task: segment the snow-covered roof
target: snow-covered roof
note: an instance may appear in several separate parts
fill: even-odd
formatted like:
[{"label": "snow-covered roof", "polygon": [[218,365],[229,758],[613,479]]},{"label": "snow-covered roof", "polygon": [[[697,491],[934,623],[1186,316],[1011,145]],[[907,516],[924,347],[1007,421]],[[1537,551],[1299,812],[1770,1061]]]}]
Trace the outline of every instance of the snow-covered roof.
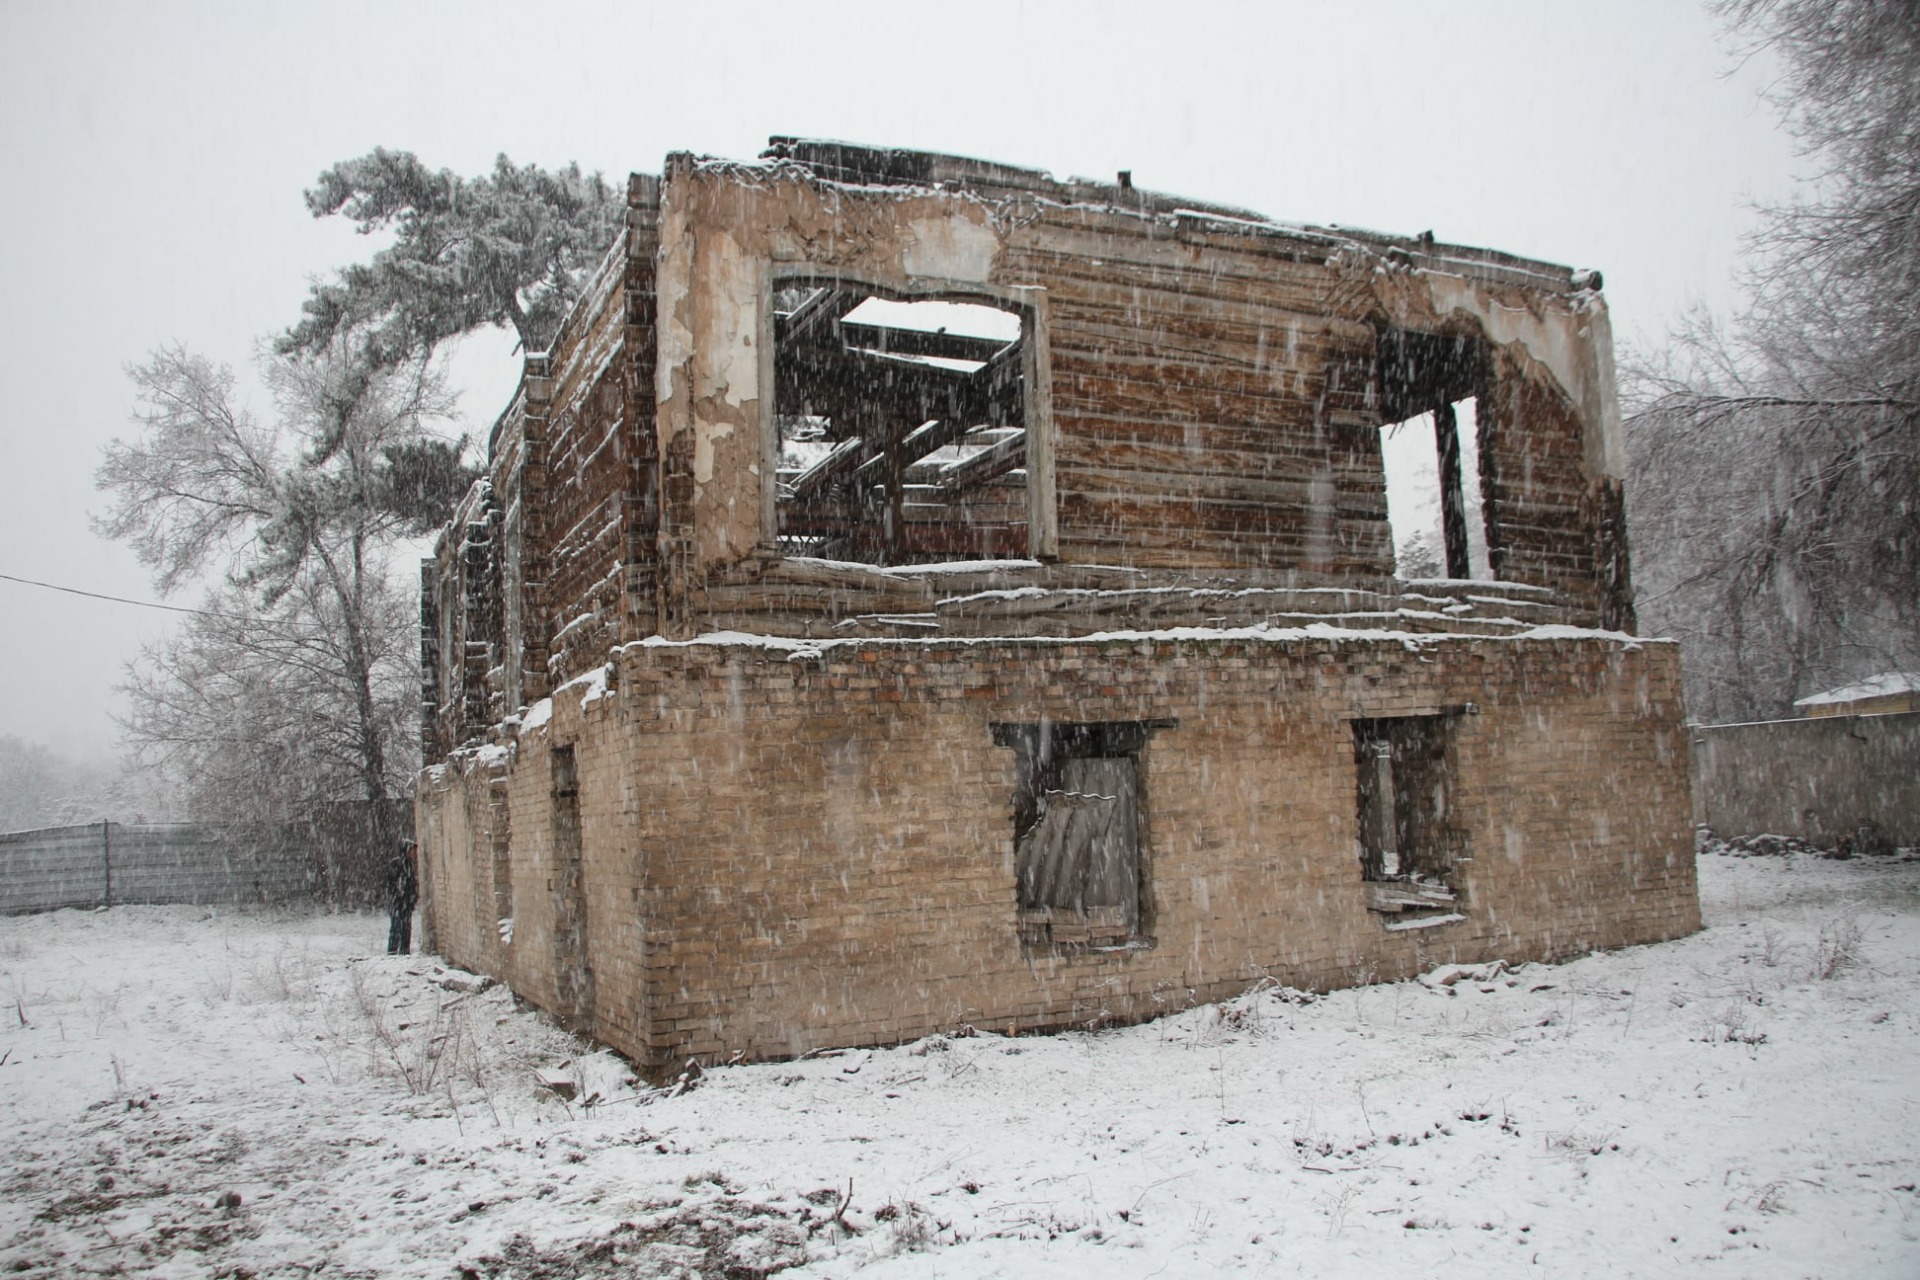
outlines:
[{"label": "snow-covered roof", "polygon": [[1920,692],[1920,673],[1889,672],[1876,675],[1868,678],[1796,700],[1792,705],[1800,707],[1850,703],[1868,699],[1908,693]]}]

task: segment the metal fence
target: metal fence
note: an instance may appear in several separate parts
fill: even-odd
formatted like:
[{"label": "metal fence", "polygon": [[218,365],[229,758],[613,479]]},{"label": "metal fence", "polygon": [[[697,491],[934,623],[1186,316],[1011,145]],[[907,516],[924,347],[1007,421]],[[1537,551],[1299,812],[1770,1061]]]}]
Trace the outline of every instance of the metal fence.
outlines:
[{"label": "metal fence", "polygon": [[310,887],[309,860],[289,845],[266,846],[234,842],[219,828],[188,824],[138,825],[105,822],[0,835],[0,912],[13,913],[61,908],[163,903],[230,904],[284,901],[306,895]]}]

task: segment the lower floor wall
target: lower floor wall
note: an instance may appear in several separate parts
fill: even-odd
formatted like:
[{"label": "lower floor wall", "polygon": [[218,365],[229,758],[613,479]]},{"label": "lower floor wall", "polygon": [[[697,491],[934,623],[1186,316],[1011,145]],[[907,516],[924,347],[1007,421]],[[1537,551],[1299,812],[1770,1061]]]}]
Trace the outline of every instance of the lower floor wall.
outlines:
[{"label": "lower floor wall", "polygon": [[[1529,638],[1406,637],[1376,633],[1225,633],[1045,641],[638,644],[533,709],[505,743],[460,753],[422,774],[417,795],[426,911],[436,946],[659,1073],[689,1058],[782,1057],[830,1046],[895,1042],[962,1025],[1025,1030],[1131,1021],[1230,995],[1263,978],[1317,990],[1391,979],[1447,962],[1544,959],[1677,936],[1698,928],[1685,729],[1675,645],[1558,631]],[[1067,726],[1131,753],[1128,837],[1137,894],[1117,935],[1023,904],[1021,812],[1034,806],[1033,743]],[[1424,821],[1399,832],[1450,895],[1438,906],[1391,913],[1362,868],[1363,740],[1400,717],[1428,717],[1434,754],[1420,768]]]}]

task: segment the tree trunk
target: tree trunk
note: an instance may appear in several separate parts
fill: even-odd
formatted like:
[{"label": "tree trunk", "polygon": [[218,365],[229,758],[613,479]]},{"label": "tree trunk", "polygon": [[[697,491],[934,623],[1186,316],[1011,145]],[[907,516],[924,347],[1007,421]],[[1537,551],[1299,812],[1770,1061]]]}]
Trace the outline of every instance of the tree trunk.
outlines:
[{"label": "tree trunk", "polygon": [[369,810],[368,829],[377,856],[383,860],[396,850],[402,834],[397,831],[386,789],[385,756],[373,683],[373,664],[366,640],[364,581],[364,534],[356,529],[351,536],[351,570],[345,579],[325,547],[315,547],[328,570],[328,578],[340,606],[346,651],[346,673],[354,693],[360,774]]}]

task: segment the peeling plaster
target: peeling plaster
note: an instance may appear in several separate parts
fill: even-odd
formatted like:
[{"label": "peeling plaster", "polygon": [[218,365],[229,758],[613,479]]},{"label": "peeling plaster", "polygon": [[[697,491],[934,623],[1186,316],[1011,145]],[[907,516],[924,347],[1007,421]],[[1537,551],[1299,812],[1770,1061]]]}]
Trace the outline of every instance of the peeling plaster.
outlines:
[{"label": "peeling plaster", "polygon": [[1625,454],[1614,377],[1610,321],[1606,305],[1597,294],[1583,294],[1566,310],[1537,314],[1528,308],[1500,303],[1474,280],[1433,272],[1421,272],[1435,313],[1443,319],[1457,310],[1477,319],[1490,342],[1517,345],[1552,374],[1579,412],[1584,428],[1585,457],[1590,475],[1620,479],[1625,473]]},{"label": "peeling plaster", "polygon": [[739,166],[721,170],[698,164],[669,170],[663,189],[658,289],[659,317],[656,383],[663,457],[676,436],[685,439],[694,489],[691,508],[694,563],[701,570],[747,555],[762,537],[759,494],[768,481],[759,464],[770,390],[762,387],[765,354],[757,348],[770,326],[764,315],[773,263],[820,262],[910,290],[921,280],[963,285],[991,283],[1003,244],[984,203],[940,193],[825,188],[792,176],[755,172],[747,182]]},{"label": "peeling plaster", "polygon": [[906,244],[902,247],[901,264],[906,274],[958,282],[984,284],[990,280],[1001,246],[1000,237],[986,221],[984,211],[977,207],[949,216],[915,218],[906,225]]},{"label": "peeling plaster", "polygon": [[759,263],[747,254],[736,239],[725,230],[708,230],[699,237],[695,272],[702,286],[697,314],[698,345],[694,359],[694,395],[697,400],[718,399],[735,408],[757,400],[759,363],[753,347],[759,299]]},{"label": "peeling plaster", "polygon": [[674,398],[675,372],[693,362],[696,346],[694,335],[686,320],[692,289],[693,256],[687,214],[674,203],[662,201],[666,206],[661,228],[657,270],[657,312],[656,401],[663,406]]},{"label": "peeling plaster", "polygon": [[697,235],[692,273],[694,350],[689,361],[693,408],[693,475],[697,486],[712,485],[718,470],[715,460],[725,441],[757,417],[756,408],[759,396],[759,359],[753,343],[758,329],[761,264],[726,230],[707,229]]},{"label": "peeling plaster", "polygon": [[695,482],[703,486],[712,482],[714,474],[714,458],[716,442],[733,434],[734,423],[708,418],[697,419],[695,425],[696,433],[693,458]]}]

